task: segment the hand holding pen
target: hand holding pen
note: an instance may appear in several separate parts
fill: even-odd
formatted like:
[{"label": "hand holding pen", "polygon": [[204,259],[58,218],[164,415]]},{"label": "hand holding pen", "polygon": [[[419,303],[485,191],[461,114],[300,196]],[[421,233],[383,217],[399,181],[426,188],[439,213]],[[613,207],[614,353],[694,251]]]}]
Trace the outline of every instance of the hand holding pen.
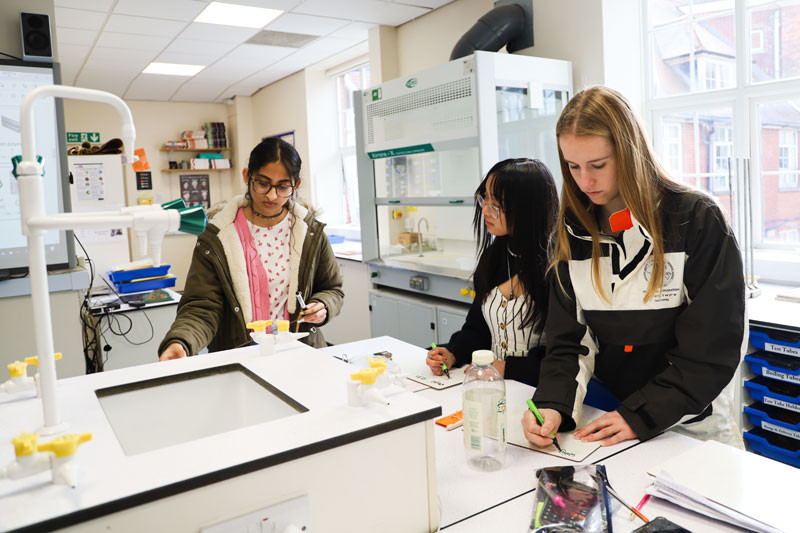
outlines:
[{"label": "hand holding pen", "polygon": [[327,310],[323,303],[318,301],[312,301],[307,305],[303,298],[299,290],[296,294],[297,301],[302,311],[296,322],[299,324],[301,322],[307,322],[313,324],[319,324],[325,321],[327,317]]},{"label": "hand holding pen", "polygon": [[531,399],[527,399],[527,403],[529,410],[524,413],[522,422],[524,435],[528,441],[539,447],[545,447],[551,444],[555,445],[558,450],[561,451],[555,432],[561,422],[561,416],[558,411],[551,409],[543,409],[539,411]]},{"label": "hand holding pen", "polygon": [[446,348],[438,346],[434,343],[431,349],[427,354],[426,363],[430,368],[433,374],[439,376],[446,374],[449,379],[449,370],[456,363],[455,356]]}]

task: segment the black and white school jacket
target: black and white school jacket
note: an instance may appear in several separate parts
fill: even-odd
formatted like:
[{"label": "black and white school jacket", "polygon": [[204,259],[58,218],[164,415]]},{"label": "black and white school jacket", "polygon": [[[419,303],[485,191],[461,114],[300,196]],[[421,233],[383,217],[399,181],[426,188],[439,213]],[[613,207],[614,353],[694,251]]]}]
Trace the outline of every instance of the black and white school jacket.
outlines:
[{"label": "black and white school jacket", "polygon": [[[662,292],[643,302],[653,265],[651,235],[637,222],[616,237],[601,236],[600,280],[610,302],[605,301],[593,288],[591,272],[591,237],[584,228],[567,219],[571,260],[558,266],[565,294],[556,277],[552,276],[549,311],[545,332],[548,342],[534,401],[541,408],[554,408],[562,414],[561,431],[573,430],[579,420],[588,382],[594,373],[621,402],[618,411],[640,440],[646,440],[677,424],[696,425],[714,413],[712,403],[729,383],[739,363],[745,334],[745,303],[742,261],[737,242],[714,200],[699,191],[665,192],[660,205],[665,245],[665,268]],[[705,438],[714,438],[716,429],[706,431]]]}]

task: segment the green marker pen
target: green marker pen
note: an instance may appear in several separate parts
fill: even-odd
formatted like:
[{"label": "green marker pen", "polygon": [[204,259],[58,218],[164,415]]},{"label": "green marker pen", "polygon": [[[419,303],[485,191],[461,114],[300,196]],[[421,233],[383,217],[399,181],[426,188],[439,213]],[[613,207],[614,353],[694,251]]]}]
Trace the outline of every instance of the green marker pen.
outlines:
[{"label": "green marker pen", "polygon": [[[544,423],[544,419],[543,417],[531,399],[527,399],[527,404],[529,408],[533,413],[541,425],[545,424]],[[551,430],[550,434],[553,440],[554,444],[560,453],[562,450],[558,442],[555,434]]]},{"label": "green marker pen", "polygon": [[[449,371],[447,365],[443,362],[441,366],[441,368],[447,377],[450,380],[450,376]],[[431,347],[434,349],[437,347],[436,343],[432,343]]]}]

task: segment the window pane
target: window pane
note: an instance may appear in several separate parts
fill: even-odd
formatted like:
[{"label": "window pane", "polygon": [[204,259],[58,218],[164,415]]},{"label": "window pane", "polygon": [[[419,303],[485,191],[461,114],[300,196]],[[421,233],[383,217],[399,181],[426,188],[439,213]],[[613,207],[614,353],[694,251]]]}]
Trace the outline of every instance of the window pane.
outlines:
[{"label": "window pane", "polygon": [[[761,36],[751,38],[751,68],[750,75],[753,83],[793,78],[800,76],[800,42],[797,38],[800,28],[800,5],[793,3],[782,2],[780,3],[769,3],[768,7],[760,9],[752,9],[749,13],[749,21],[752,34],[761,34]],[[761,48],[755,48],[760,44]]]},{"label": "window pane", "polygon": [[762,206],[763,218],[763,237],[765,241],[800,243],[800,185],[798,163],[798,132],[800,128],[800,100],[789,100],[760,104],[757,109],[761,163]]},{"label": "window pane", "polygon": [[[654,93],[657,97],[730,88],[736,84],[735,25],[732,1],[697,2],[689,3],[681,1],[670,2],[657,0],[650,3],[653,28],[651,32]],[[669,25],[658,28],[659,21],[668,21]]]},{"label": "window pane", "polygon": [[730,215],[735,212],[730,193],[729,162],[733,156],[733,131],[732,110],[726,107],[715,109],[660,115],[657,125],[660,142],[656,147],[664,166],[673,178],[686,184],[709,192],[718,198],[724,211],[730,221]]}]

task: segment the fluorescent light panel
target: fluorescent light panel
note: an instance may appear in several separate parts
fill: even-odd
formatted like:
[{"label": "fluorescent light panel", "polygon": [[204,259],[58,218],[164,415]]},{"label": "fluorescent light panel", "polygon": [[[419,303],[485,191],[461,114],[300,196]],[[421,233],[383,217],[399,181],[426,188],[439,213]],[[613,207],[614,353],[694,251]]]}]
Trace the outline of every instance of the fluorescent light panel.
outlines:
[{"label": "fluorescent light panel", "polygon": [[150,74],[156,74],[182,76],[193,76],[206,67],[203,65],[195,65],[185,64],[165,63],[153,62],[144,69],[143,73]]},{"label": "fluorescent light panel", "polygon": [[262,28],[284,12],[279,10],[212,1],[194,20],[196,22],[214,24],[248,28]]}]

